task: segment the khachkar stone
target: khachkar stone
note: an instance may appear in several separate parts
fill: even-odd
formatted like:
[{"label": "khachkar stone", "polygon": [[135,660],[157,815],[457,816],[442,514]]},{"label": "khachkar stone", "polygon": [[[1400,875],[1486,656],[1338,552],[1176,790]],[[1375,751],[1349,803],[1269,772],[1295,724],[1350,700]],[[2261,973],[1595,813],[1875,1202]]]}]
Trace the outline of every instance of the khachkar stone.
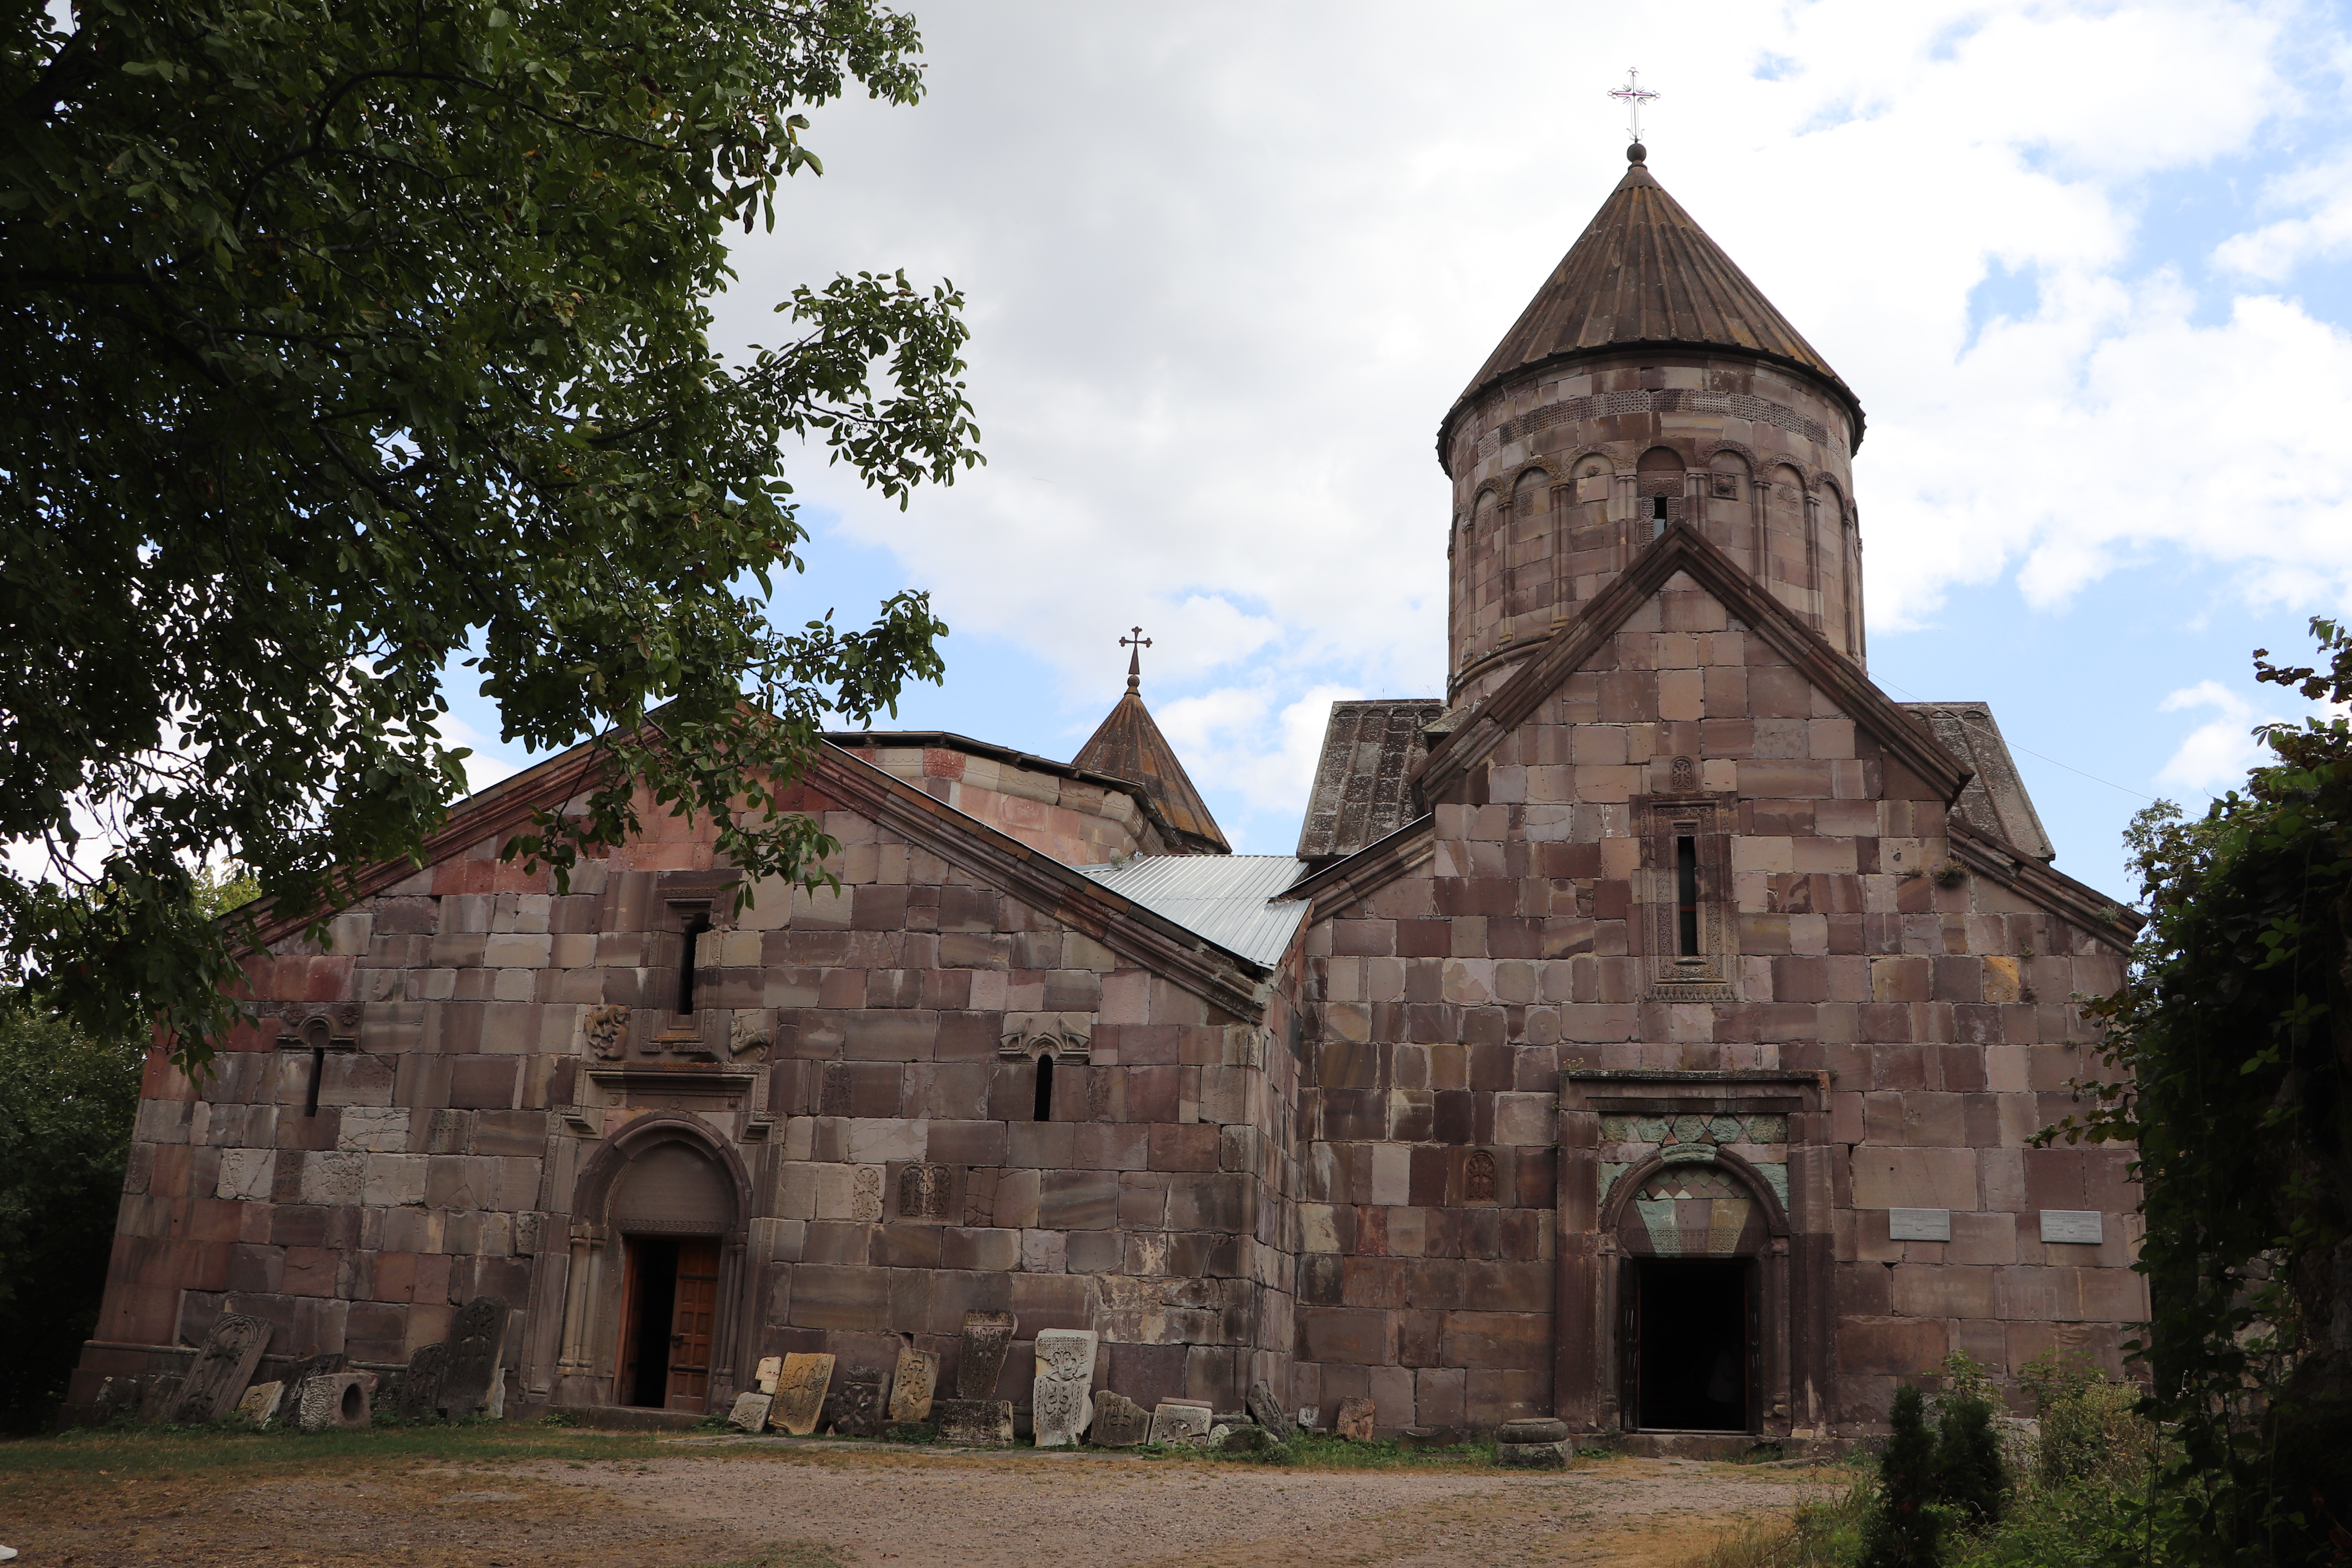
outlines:
[{"label": "khachkar stone", "polygon": [[510,1308],[504,1298],[484,1295],[468,1301],[459,1310],[447,1339],[448,1358],[442,1380],[438,1406],[448,1420],[461,1420],[486,1410],[495,1416],[502,1414],[502,1346]]},{"label": "khachkar stone", "polygon": [[171,1420],[177,1425],[211,1424],[227,1417],[250,1384],[273,1328],[261,1319],[243,1314],[224,1314],[214,1325],[204,1346],[184,1381]]},{"label": "khachkar stone", "polygon": [[1373,1438],[1376,1407],[1371,1398],[1343,1398],[1339,1403],[1335,1417],[1335,1432],[1339,1438],[1351,1441],[1370,1441]]},{"label": "khachkar stone", "polygon": [[1198,1445],[1206,1441],[1213,1423],[1213,1409],[1208,1403],[1184,1400],[1163,1400],[1153,1409],[1150,1441],[1158,1446]]},{"label": "khachkar stone", "polygon": [[878,1436],[882,1426],[885,1394],[885,1373],[881,1368],[859,1365],[849,1370],[835,1400],[835,1414],[833,1429],[842,1436],[867,1438]]},{"label": "khachkar stone", "polygon": [[907,1165],[900,1173],[898,1189],[898,1214],[902,1219],[947,1219],[952,1217],[950,1205],[952,1195],[952,1168],[939,1163],[917,1163]]},{"label": "khachkar stone", "polygon": [[296,1423],[306,1432],[331,1430],[366,1430],[373,1424],[369,1396],[372,1374],[348,1370],[317,1375],[303,1383]]},{"label": "khachkar stone", "polygon": [[434,1342],[418,1347],[413,1353],[401,1384],[396,1405],[398,1417],[404,1421],[424,1420],[438,1414],[442,1404],[442,1385],[450,1358],[450,1348],[446,1342]]},{"label": "khachkar stone", "polygon": [[1035,1447],[1042,1448],[1073,1445],[1090,1424],[1094,1414],[1091,1388],[1098,1336],[1093,1330],[1040,1330],[1035,1343],[1035,1372],[1032,1405]]},{"label": "khachkar stone", "polygon": [[930,1415],[938,1378],[939,1358],[936,1353],[908,1347],[901,1349],[897,1361],[887,1408],[888,1417],[892,1423],[915,1424],[927,1420]]},{"label": "khachkar stone", "polygon": [[772,1394],[755,1392],[743,1392],[737,1396],[728,1418],[729,1425],[740,1431],[754,1434],[763,1431],[767,1426],[772,1401]]},{"label": "khachkar stone", "polygon": [[1006,1447],[1014,1440],[1013,1408],[1011,1400],[978,1399],[940,1399],[934,1402],[931,1412],[940,1442],[977,1447]]},{"label": "khachkar stone", "polygon": [[955,1384],[958,1399],[983,1401],[993,1399],[1016,1325],[1013,1313],[994,1311],[968,1311],[963,1317]]},{"label": "khachkar stone", "polygon": [[1276,1400],[1268,1383],[1261,1381],[1252,1384],[1245,1400],[1249,1415],[1277,1441],[1286,1441],[1296,1433],[1291,1415]]},{"label": "khachkar stone", "polygon": [[1088,1443],[1105,1448],[1132,1447],[1150,1440],[1152,1416],[1150,1412],[1126,1396],[1107,1389],[1096,1396],[1096,1416],[1089,1429]]},{"label": "khachkar stone", "polygon": [[348,1356],[339,1352],[314,1355],[297,1360],[284,1372],[279,1400],[270,1418],[280,1426],[298,1423],[303,1386],[312,1378],[348,1369]]},{"label": "khachkar stone", "polygon": [[282,1380],[254,1384],[247,1390],[236,1406],[236,1414],[251,1421],[258,1427],[267,1428],[272,1425],[285,1384]]},{"label": "khachkar stone", "polygon": [[835,1357],[829,1353],[795,1353],[784,1357],[770,1416],[771,1424],[794,1436],[811,1436],[818,1424],[835,1368]]}]

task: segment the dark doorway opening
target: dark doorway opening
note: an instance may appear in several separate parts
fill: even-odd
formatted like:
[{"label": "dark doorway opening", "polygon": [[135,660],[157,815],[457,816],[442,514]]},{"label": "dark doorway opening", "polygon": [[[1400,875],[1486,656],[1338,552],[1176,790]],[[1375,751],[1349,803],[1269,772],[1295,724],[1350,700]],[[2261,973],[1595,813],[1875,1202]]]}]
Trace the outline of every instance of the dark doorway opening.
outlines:
[{"label": "dark doorway opening", "polygon": [[625,1237],[625,1306],[618,1398],[625,1405],[699,1411],[709,1400],[711,1339],[715,1321],[719,1249],[714,1237]]},{"label": "dark doorway opening", "polygon": [[1749,1260],[1698,1261],[1645,1258],[1628,1260],[1627,1289],[1633,1298],[1626,1314],[1633,1342],[1627,1346],[1635,1425],[1640,1430],[1752,1431],[1759,1357],[1755,1265]]}]

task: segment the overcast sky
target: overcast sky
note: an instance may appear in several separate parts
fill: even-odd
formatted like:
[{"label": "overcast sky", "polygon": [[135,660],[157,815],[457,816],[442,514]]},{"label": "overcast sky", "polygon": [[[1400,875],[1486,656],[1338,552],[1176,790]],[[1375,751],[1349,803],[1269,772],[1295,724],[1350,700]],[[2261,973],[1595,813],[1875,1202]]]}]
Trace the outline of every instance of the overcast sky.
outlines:
[{"label": "overcast sky", "polygon": [[1987,700],[2014,748],[2068,872],[2128,898],[2118,833],[2149,795],[2201,803],[2243,773],[2249,725],[2300,708],[2250,679],[2250,649],[2304,650],[2306,617],[2340,611],[2352,584],[2352,159],[2343,9],[2284,4],[1885,4],[1381,5],[920,5],[930,92],[919,108],[834,105],[808,136],[827,171],[786,191],[776,232],[742,238],[718,331],[730,346],[782,338],[770,308],[795,284],[864,267],[951,279],[970,296],[971,385],[989,466],[899,511],[813,461],[794,473],[818,537],[781,616],[836,605],[853,620],[898,586],[929,588],[950,627],[948,686],[919,696],[900,721],[1068,758],[1122,689],[1124,630],[1146,628],[1145,694],[1238,849],[1288,852],[1331,700],[1442,692],[1448,491],[1432,445],[1439,418],[1622,173],[1623,114],[1605,95],[1633,65],[1660,94],[1644,124],[1653,172],[1858,391],[1869,420],[1854,470],[1866,554],[1871,673],[1896,697]]}]

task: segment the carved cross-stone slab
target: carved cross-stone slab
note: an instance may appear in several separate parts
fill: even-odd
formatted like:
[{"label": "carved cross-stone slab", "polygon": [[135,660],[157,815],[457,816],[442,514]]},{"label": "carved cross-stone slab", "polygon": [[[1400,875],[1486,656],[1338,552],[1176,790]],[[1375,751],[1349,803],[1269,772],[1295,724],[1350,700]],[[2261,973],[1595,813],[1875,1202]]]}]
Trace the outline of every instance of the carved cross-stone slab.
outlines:
[{"label": "carved cross-stone slab", "polygon": [[502,1346],[509,1311],[506,1299],[486,1295],[467,1302],[459,1310],[448,1336],[448,1360],[442,1379],[439,1407],[451,1421],[464,1419],[502,1402],[498,1396],[502,1366]]},{"label": "carved cross-stone slab", "polygon": [[938,1426],[940,1442],[978,1447],[1006,1447],[1013,1441],[1013,1406],[1010,1400],[940,1399],[933,1404],[932,1415]]},{"label": "carved cross-stone slab", "polygon": [[257,1426],[267,1428],[272,1425],[285,1384],[282,1379],[256,1384],[247,1389],[237,1405],[236,1413],[251,1420]]},{"label": "carved cross-stone slab", "polygon": [[1121,1448],[1138,1446],[1150,1440],[1151,1413],[1126,1396],[1108,1389],[1096,1396],[1096,1414],[1087,1436],[1091,1445],[1107,1448]]},{"label": "carved cross-stone slab", "polygon": [[898,1177],[898,1216],[905,1219],[942,1220],[954,1218],[950,1206],[953,1192],[953,1169],[946,1164],[918,1163],[905,1165]]},{"label": "carved cross-stone slab", "polygon": [[835,1357],[829,1353],[795,1353],[784,1356],[771,1412],[771,1423],[793,1436],[809,1436],[815,1430],[834,1373]]},{"label": "carved cross-stone slab", "polygon": [[1376,1410],[1374,1402],[1369,1398],[1357,1397],[1340,1400],[1335,1417],[1335,1434],[1344,1440],[1367,1442],[1372,1440]]},{"label": "carved cross-stone slab", "polygon": [[315,1355],[297,1360],[283,1374],[280,1397],[270,1419],[281,1426],[298,1423],[303,1387],[312,1378],[348,1369],[347,1353],[339,1352]]},{"label": "carved cross-stone slab", "polygon": [[422,1420],[438,1412],[441,1405],[441,1386],[449,1361],[449,1346],[444,1342],[419,1346],[413,1353],[399,1392],[396,1411],[403,1421]]},{"label": "carved cross-stone slab", "polygon": [[880,1368],[859,1365],[849,1370],[838,1394],[835,1397],[835,1415],[834,1428],[841,1436],[869,1438],[879,1435],[883,1418],[885,1373]]},{"label": "carved cross-stone slab", "polygon": [[329,1373],[310,1378],[302,1385],[296,1423],[305,1431],[368,1429],[373,1422],[368,1393],[373,1380],[371,1374],[347,1370]]},{"label": "carved cross-stone slab", "polygon": [[1090,1424],[1094,1415],[1091,1384],[1099,1336],[1094,1330],[1040,1330],[1035,1343],[1035,1372],[1032,1404],[1035,1447],[1042,1448],[1073,1445]]},{"label": "carved cross-stone slab", "polygon": [[1017,1323],[1012,1312],[968,1311],[963,1318],[955,1382],[956,1396],[965,1400],[992,1400]]},{"label": "carved cross-stone slab", "polygon": [[940,1358],[936,1353],[908,1347],[900,1350],[895,1369],[887,1408],[888,1418],[894,1423],[915,1424],[929,1419],[937,1384]]},{"label": "carved cross-stone slab", "polygon": [[212,1424],[227,1417],[249,1385],[272,1331],[272,1324],[246,1314],[224,1314],[214,1325],[200,1353],[184,1380],[171,1420],[177,1425]]},{"label": "carved cross-stone slab", "polygon": [[1205,1403],[1162,1401],[1152,1412],[1150,1441],[1159,1446],[1199,1445],[1206,1441],[1213,1422],[1213,1408]]},{"label": "carved cross-stone slab", "polygon": [[735,1429],[746,1433],[756,1434],[764,1430],[768,1423],[773,1398],[770,1394],[748,1391],[738,1394],[728,1417],[728,1424]]},{"label": "carved cross-stone slab", "polygon": [[1253,1384],[1246,1396],[1245,1404],[1251,1416],[1277,1441],[1287,1441],[1295,1433],[1292,1417],[1275,1396],[1269,1384],[1262,1381]]}]

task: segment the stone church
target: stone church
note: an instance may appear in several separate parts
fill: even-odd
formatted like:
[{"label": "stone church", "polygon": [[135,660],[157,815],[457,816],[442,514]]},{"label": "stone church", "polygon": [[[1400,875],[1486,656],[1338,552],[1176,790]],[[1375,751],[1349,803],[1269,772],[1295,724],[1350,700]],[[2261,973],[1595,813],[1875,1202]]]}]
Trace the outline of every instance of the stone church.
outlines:
[{"label": "stone church", "polygon": [[[906,1345],[954,1356],[967,1310],[1012,1312],[1017,1345],[1051,1328],[1098,1331],[1096,1388],[1234,1409],[1260,1380],[1297,1409],[1370,1398],[1381,1432],[1481,1432],[1528,1414],[1653,1447],[1673,1433],[1829,1441],[1881,1427],[1893,1386],[1963,1351],[2003,1375],[2053,1348],[2116,1362],[2120,1325],[2145,1314],[2124,1152],[2032,1145],[2091,1062],[2076,999],[2118,984],[2136,918],[2063,874],[1984,702],[1896,703],[1867,677],[1859,517],[1848,476],[1864,417],[1851,388],[1662,187],[1636,147],[1622,181],[1437,426],[1437,459],[1453,482],[1447,698],[1335,704],[1296,856],[1235,856],[1130,681],[1096,736],[1066,764],[950,733],[842,733],[788,798],[839,841],[837,894],[763,888],[743,910],[704,830],[649,811],[647,835],[555,887],[498,855],[531,810],[579,797],[597,763],[583,748],[461,802],[425,865],[375,868],[320,950],[287,918],[248,964],[258,1019],[201,1086],[151,1064],[101,1317],[73,1394],[184,1359],[225,1310],[272,1324],[271,1353],[398,1367],[478,1296],[509,1302],[504,1405],[723,1410],[765,1357],[806,1351],[885,1366]],[[1013,1355],[996,1396],[1027,1405],[1027,1357]]]}]

